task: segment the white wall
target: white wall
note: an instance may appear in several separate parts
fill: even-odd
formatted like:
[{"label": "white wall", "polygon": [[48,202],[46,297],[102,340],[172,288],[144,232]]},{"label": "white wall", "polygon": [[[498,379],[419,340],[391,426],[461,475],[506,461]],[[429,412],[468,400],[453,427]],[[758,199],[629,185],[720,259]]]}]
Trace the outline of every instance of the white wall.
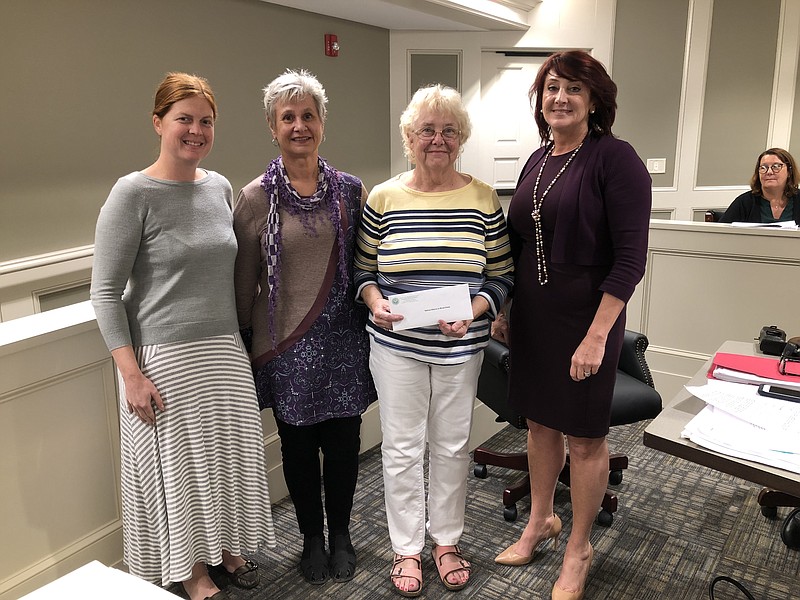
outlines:
[{"label": "white wall", "polygon": [[[654,188],[654,207],[672,211],[672,219],[692,220],[697,213],[712,207],[723,208],[728,206],[735,196],[748,189],[746,183],[751,173],[743,173],[741,185],[726,186],[697,186],[701,128],[704,110],[718,110],[723,107],[705,107],[703,92],[707,76],[707,61],[712,32],[711,25],[714,10],[725,10],[724,3],[711,0],[694,0],[690,5],[690,15],[681,106],[677,156],[673,158],[677,163],[675,185]],[[769,128],[765,148],[775,146],[789,149],[797,67],[798,50],[800,46],[800,0],[782,0],[778,45],[775,51],[776,70]],[[730,131],[730,144],[737,144],[737,131]],[[742,73],[741,86],[747,86],[747,74]],[[747,32],[742,31],[742,43],[749,43]],[[726,148],[720,147],[719,152],[724,155]],[[729,94],[736,95],[736,89],[731,89]],[[741,114],[741,119],[747,119],[747,114]]]},{"label": "white wall", "polygon": [[[392,120],[391,139],[391,173],[396,174],[408,168],[402,149],[402,143],[398,127],[400,115],[409,101],[409,53],[415,50],[439,50],[460,52],[462,59],[462,94],[466,107],[472,116],[480,114],[481,52],[487,50],[517,49],[522,50],[550,50],[564,48],[583,48],[591,51],[593,55],[607,65],[611,64],[614,27],[614,0],[572,0],[568,2],[544,1],[530,13],[530,29],[526,32],[421,32],[391,31],[390,36],[390,116]],[[470,173],[478,171],[480,162],[488,160],[476,134],[465,146],[461,159],[461,170]],[[531,117],[531,127],[535,125]]]},{"label": "white wall", "polygon": [[[636,60],[641,70],[658,69],[658,56],[649,55],[614,57],[614,48],[617,2],[613,0],[581,0],[559,1],[545,0],[530,12],[528,32],[420,32],[392,31],[390,35],[390,63],[391,173],[395,174],[407,169],[398,128],[399,116],[410,98],[408,70],[409,55],[413,50],[459,52],[462,60],[462,95],[474,121],[481,112],[481,52],[491,50],[533,50],[544,51],[577,48],[587,49],[606,66],[613,77],[613,64],[618,58],[634,62],[632,72],[636,72]],[[714,10],[726,11],[726,2],[710,0],[692,0],[688,3],[687,30],[674,33],[685,38],[678,127],[674,146],[675,154],[664,157],[675,166],[672,180],[664,184],[663,177],[655,176],[653,206],[654,214],[677,220],[701,220],[705,209],[727,207],[734,197],[747,189],[750,172],[744,173],[724,185],[702,186],[697,184],[704,114],[726,109],[726,105],[706,106],[703,101],[708,72]],[[768,92],[772,99],[768,117],[769,130],[763,133],[767,146],[790,147],[796,100],[796,85],[800,47],[800,0],[781,0],[777,46],[774,50],[774,80]],[[492,159],[476,134],[464,147],[460,170],[473,174],[481,171],[481,165]],[[647,135],[647,130],[662,127],[657,115],[643,107],[636,107],[639,114],[649,115],[649,119],[637,126],[638,135]],[[730,149],[742,144],[741,132],[730,130],[729,145],[722,144],[718,153],[723,157]],[[739,82],[730,91],[730,98],[736,98],[738,90],[748,85],[750,73],[743,71]],[[635,80],[615,80],[621,87],[638,85]],[[741,43],[751,43],[744,23]],[[658,27],[658,23],[646,22],[641,27]],[[748,119],[745,110],[738,118]],[[529,127],[536,128],[531,115]]]}]

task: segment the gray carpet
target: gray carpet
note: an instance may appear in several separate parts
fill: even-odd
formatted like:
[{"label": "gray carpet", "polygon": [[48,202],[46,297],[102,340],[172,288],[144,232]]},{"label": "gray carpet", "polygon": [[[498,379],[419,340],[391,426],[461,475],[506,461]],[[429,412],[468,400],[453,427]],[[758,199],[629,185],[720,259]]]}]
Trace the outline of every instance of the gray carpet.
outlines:
[{"label": "gray carpet", "polygon": [[[608,440],[612,451],[628,453],[631,464],[617,490],[620,506],[609,529],[596,524],[592,536],[595,553],[586,599],[621,599],[707,600],[709,582],[715,575],[729,575],[742,581],[758,600],[800,599],[800,552],[790,550],[780,540],[780,526],[789,509],[779,509],[779,520],[771,521],[762,516],[756,501],[758,486],[644,447],[641,442],[645,423],[613,428]],[[298,531],[291,503],[287,498],[273,507],[279,546],[254,557],[261,567],[263,584],[251,592],[226,588],[234,600],[331,599],[363,600],[401,598],[391,588],[388,576],[392,555],[385,521],[379,447],[363,454],[351,531],[359,560],[356,577],[348,583],[313,586],[304,581],[297,568],[302,541]],[[483,481],[468,474],[467,521],[460,548],[473,565],[472,583],[459,593],[448,592],[437,579],[428,544],[423,560],[424,590],[420,598],[508,600],[520,598],[549,599],[553,582],[557,577],[564,546],[563,538],[558,551],[543,550],[528,567],[507,567],[494,564],[494,555],[516,539],[529,515],[528,499],[519,502],[519,520],[513,524],[503,521],[501,500],[503,488],[520,475],[497,467],[489,467],[489,477]],[[524,448],[524,434],[508,426],[484,445],[498,451],[516,451]],[[568,489],[559,484],[555,507],[569,533],[571,516]],[[716,593],[717,600],[745,597],[727,584]]]}]

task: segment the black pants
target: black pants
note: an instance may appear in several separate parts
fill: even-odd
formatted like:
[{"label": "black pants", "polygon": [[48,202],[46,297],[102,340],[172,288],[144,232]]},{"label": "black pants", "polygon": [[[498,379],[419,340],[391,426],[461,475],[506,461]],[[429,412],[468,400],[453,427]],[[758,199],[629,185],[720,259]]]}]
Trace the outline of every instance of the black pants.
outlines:
[{"label": "black pants", "polygon": [[[360,432],[361,416],[331,419],[309,426],[295,426],[276,419],[281,445],[284,475],[291,498],[294,504],[300,532],[305,535],[322,535],[324,524],[322,494],[324,485],[325,511],[327,515],[329,533],[348,531],[358,473],[358,457],[360,446]],[[319,453],[321,449],[323,456],[322,473],[320,469]]]}]

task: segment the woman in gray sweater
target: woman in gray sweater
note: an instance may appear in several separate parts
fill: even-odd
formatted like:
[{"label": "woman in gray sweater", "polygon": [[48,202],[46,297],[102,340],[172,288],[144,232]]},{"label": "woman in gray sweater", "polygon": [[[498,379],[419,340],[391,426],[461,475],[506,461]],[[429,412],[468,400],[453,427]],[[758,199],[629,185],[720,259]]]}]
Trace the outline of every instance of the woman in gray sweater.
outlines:
[{"label": "woman in gray sweater", "polygon": [[191,75],[170,72],[156,91],[153,125],[160,138],[160,154],[153,165],[118,179],[102,209],[97,222],[91,294],[98,323],[119,372],[124,559],[132,574],[161,585],[180,582],[190,600],[222,600],[228,597],[210,578],[206,565],[214,565],[235,585],[250,589],[258,584],[257,566],[241,555],[275,543],[269,501],[260,418],[249,362],[238,331],[232,274],[238,246],[232,229],[231,184],[221,175],[197,167],[213,146],[216,102],[206,79]]}]

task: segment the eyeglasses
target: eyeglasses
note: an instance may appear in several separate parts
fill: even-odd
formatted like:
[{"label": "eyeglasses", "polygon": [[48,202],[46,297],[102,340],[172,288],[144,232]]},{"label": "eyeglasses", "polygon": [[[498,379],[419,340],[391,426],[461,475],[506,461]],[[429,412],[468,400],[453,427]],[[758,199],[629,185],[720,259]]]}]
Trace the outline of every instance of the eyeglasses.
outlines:
[{"label": "eyeglasses", "polygon": [[796,344],[791,342],[787,342],[780,357],[778,369],[780,374],[785,375],[800,376],[800,347]]},{"label": "eyeglasses", "polygon": [[461,131],[453,127],[445,127],[441,130],[437,130],[432,127],[423,127],[415,132],[420,139],[427,140],[433,140],[437,133],[441,134],[442,138],[449,141],[455,140],[459,138]]},{"label": "eyeglasses", "polygon": [[777,174],[782,170],[785,165],[782,163],[776,163],[771,165],[762,165],[758,167],[758,172],[762,174],[766,174],[767,172],[771,170],[773,174]]}]

